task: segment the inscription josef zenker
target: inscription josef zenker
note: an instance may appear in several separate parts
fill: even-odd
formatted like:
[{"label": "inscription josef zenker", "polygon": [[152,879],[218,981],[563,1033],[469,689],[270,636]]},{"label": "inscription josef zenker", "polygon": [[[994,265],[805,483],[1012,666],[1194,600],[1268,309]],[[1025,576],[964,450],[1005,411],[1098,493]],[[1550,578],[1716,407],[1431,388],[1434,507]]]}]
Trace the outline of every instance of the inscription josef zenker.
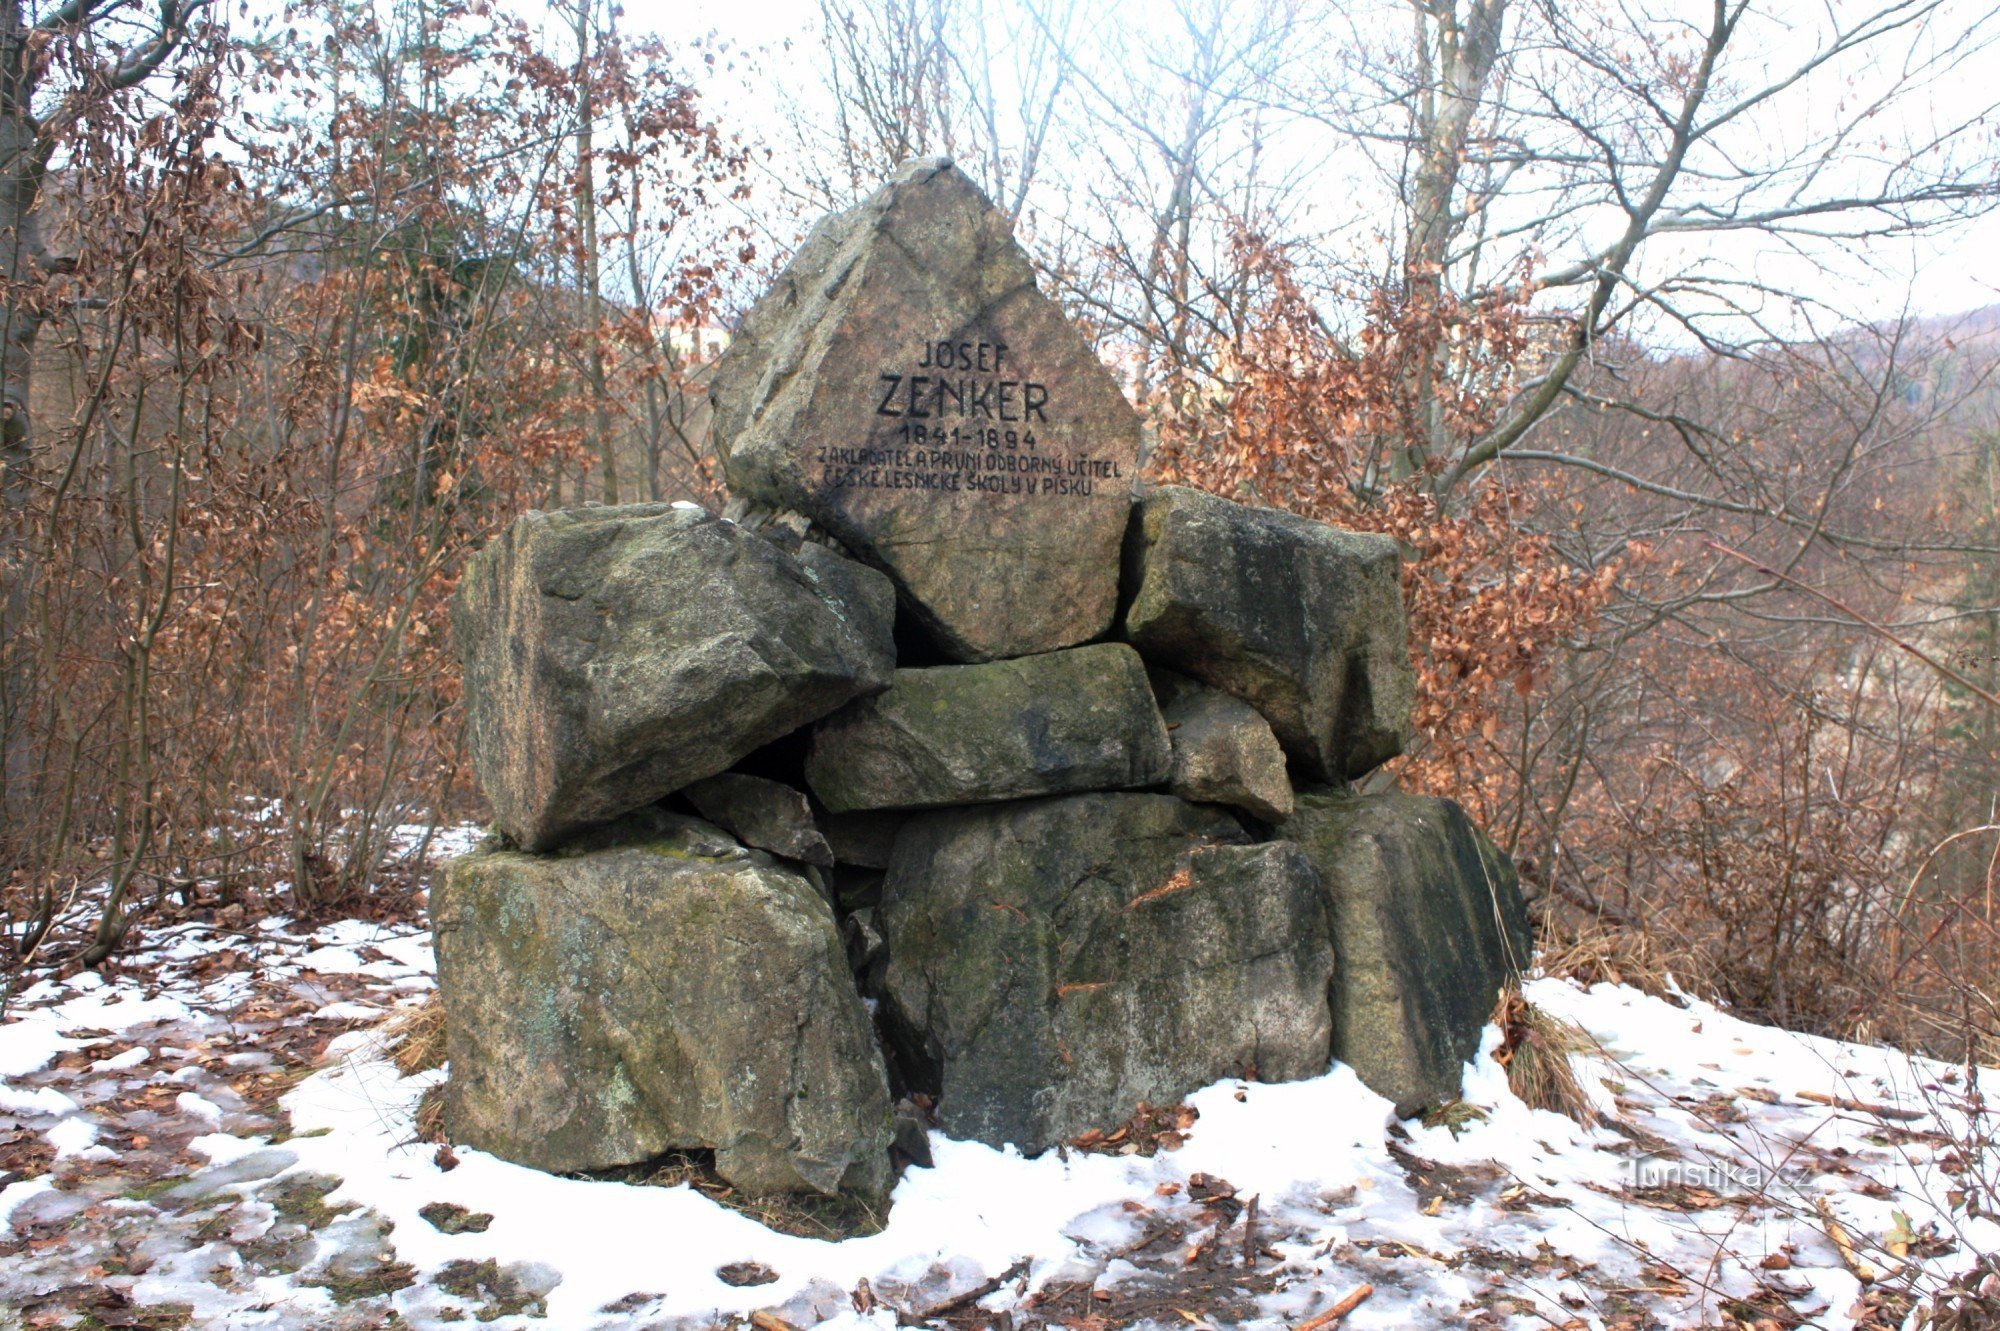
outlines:
[{"label": "inscription josef zenker", "polygon": [[1048,386],[1028,379],[1005,377],[1006,344],[944,340],[924,343],[914,370],[905,373],[883,372],[879,377],[882,389],[876,415],[917,419],[948,417],[1028,424],[1047,423]]},{"label": "inscription josef zenker", "polygon": [[746,313],[711,382],[716,434],[731,492],[757,504],[795,511],[897,583],[902,610],[948,660],[971,662],[1042,653],[1103,636],[1117,613],[1119,564],[1140,450],[1140,422],[1088,340],[1036,286],[1034,267],[1012,235],[1008,220],[963,173],[942,160],[913,162],[872,197],[816,228],[767,296]]},{"label": "inscription josef zenker", "polygon": [[1050,424],[1051,386],[1018,373],[1003,341],[927,339],[902,368],[879,373],[875,426],[866,445],[817,445],[814,458],[823,490],[882,489],[1020,496],[1090,496],[1099,484],[1122,479],[1120,463],[1070,451],[1044,451],[1034,426]]}]

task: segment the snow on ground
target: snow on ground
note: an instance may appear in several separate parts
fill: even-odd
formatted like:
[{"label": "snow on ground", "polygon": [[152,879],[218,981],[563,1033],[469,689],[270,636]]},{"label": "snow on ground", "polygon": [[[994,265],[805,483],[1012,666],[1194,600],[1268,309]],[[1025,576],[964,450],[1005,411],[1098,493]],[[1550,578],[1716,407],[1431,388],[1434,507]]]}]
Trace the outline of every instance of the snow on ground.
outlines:
[{"label": "snow on ground", "polygon": [[[418,928],[350,920],[307,931],[274,919],[244,934],[189,927],[157,938],[118,972],[41,982],[16,999],[0,1037],[0,1326],[435,1327],[468,1320],[540,1328],[703,1326],[757,1315],[755,1325],[887,1327],[927,1318],[954,1325],[1301,1325],[1368,1285],[1343,1327],[1540,1326],[1894,1325],[1907,1305],[1882,1291],[1924,1287],[2000,1247],[2000,1226],[1964,1213],[1962,1144],[1977,1136],[1962,1070],[1751,1025],[1703,1003],[1539,978],[1530,1000],[1581,1025],[1603,1048],[1586,1077],[1612,1121],[1593,1130],[1520,1103],[1488,1048],[1469,1066],[1457,1127],[1401,1121],[1345,1068],[1289,1086],[1225,1082],[1198,1093],[1185,1145],[1155,1154],[1052,1153],[1033,1160],[932,1134],[935,1167],[905,1173],[881,1232],[837,1242],[779,1234],[691,1189],[543,1175],[463,1147],[447,1153],[415,1137],[416,1102],[441,1073],[401,1077],[383,1055],[380,1022],[430,987],[429,936]],[[726,1284],[724,1269],[763,1283]]]}]

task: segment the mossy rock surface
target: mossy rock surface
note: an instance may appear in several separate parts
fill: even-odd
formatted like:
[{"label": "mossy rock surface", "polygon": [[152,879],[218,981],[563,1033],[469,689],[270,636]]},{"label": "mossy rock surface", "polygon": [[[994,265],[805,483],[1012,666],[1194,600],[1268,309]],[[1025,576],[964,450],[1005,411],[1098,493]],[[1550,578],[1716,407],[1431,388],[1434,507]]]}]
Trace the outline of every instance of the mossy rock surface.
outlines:
[{"label": "mossy rock surface", "polygon": [[748,1194],[848,1192],[875,1201],[886,1191],[891,1124],[885,1072],[828,903],[805,878],[701,821],[647,809],[546,857],[489,848],[456,861],[434,904],[440,989],[446,1004],[451,1076],[446,1093],[446,1127],[453,1139],[536,1168],[566,1172],[633,1164],[676,1149],[713,1149],[720,1173]]},{"label": "mossy rock surface", "polygon": [[929,808],[1091,790],[1117,790],[1165,784],[1171,763],[1168,735],[1139,657],[1124,644],[1100,644],[1007,661],[898,670],[889,690],[845,707],[816,726],[805,773],[816,797],[833,812]]},{"label": "mossy rock surface", "polygon": [[470,757],[498,827],[523,848],[546,850],[581,828],[609,820],[730,767],[752,751],[889,682],[894,663],[886,577],[823,550],[814,552],[812,569],[774,544],[690,505],[655,504],[526,514],[468,562],[453,604],[453,629],[463,663]]},{"label": "mossy rock surface", "polygon": [[1094,1128],[1108,1129],[1130,1117],[1142,1101],[1163,1106],[1228,1075],[1285,1081],[1317,1075],[1327,1068],[1331,1027],[1327,996],[1334,960],[1319,885],[1298,846],[1253,843],[1225,812],[1154,794],[1092,794],[920,815],[905,826],[887,874],[879,914],[888,959],[880,972],[886,1016],[913,1079],[937,1093],[941,1127],[950,1135],[1037,1152]]},{"label": "mossy rock surface", "polygon": [[1298,796],[1296,811],[1277,831],[1301,845],[1319,871],[1342,964],[1333,987],[1334,1053],[1405,1116],[1459,1097],[1464,1062],[1475,1053],[1500,991],[1531,960],[1532,934],[1513,864],[1450,800],[1391,793],[1362,796],[1315,791]]}]

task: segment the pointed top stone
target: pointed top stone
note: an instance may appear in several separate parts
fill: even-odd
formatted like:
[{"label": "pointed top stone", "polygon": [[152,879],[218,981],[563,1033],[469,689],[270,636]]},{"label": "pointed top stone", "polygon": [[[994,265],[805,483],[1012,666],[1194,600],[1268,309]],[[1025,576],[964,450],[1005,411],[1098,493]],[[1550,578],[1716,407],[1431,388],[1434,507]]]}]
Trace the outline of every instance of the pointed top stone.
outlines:
[{"label": "pointed top stone", "polygon": [[1091,640],[1108,630],[1116,610],[1120,546],[1130,507],[1139,446],[1139,419],[1083,336],[1039,288],[1006,216],[946,158],[908,162],[866,202],[822,220],[772,287],[747,314],[717,368],[710,392],[717,439],[731,491],[745,498],[801,511],[895,581],[904,604],[951,658],[975,662],[1042,652]]}]

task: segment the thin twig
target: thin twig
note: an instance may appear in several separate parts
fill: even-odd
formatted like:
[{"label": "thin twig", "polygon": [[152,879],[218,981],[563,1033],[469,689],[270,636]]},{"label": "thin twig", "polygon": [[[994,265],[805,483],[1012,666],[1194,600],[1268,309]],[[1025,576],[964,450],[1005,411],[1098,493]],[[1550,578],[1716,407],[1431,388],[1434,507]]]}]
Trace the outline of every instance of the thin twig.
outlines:
[{"label": "thin twig", "polygon": [[1372,1284],[1363,1284],[1323,1312],[1298,1325],[1294,1331],[1323,1331],[1336,1325],[1369,1298],[1374,1292]]},{"label": "thin twig", "polygon": [[1999,711],[2000,697],[1976,684],[1946,664],[1884,626],[1873,621],[1835,598],[1732,548],[1715,541],[1706,541],[1706,545],[1717,552],[1740,561],[1762,573],[1806,593],[1852,619],[1858,625],[1883,638],[1928,666],[1933,670],[1971,692]]}]

